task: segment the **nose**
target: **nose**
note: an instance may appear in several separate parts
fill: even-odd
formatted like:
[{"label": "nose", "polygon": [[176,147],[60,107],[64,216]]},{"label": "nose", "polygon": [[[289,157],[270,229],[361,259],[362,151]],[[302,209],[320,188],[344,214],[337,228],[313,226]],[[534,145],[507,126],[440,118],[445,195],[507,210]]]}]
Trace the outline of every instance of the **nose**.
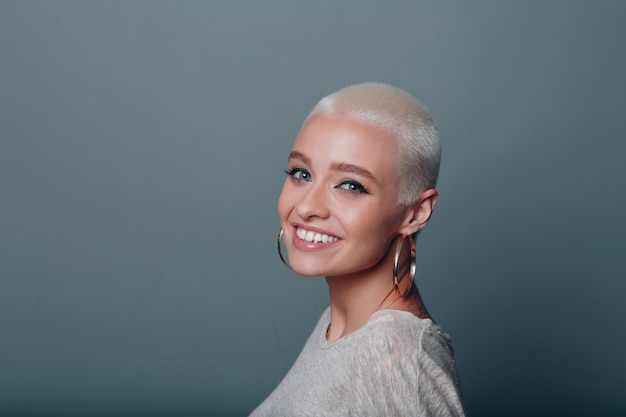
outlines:
[{"label": "nose", "polygon": [[314,183],[304,191],[299,202],[296,204],[295,209],[298,215],[303,219],[307,219],[316,217],[321,218],[327,218],[330,214],[328,188],[324,183]]}]

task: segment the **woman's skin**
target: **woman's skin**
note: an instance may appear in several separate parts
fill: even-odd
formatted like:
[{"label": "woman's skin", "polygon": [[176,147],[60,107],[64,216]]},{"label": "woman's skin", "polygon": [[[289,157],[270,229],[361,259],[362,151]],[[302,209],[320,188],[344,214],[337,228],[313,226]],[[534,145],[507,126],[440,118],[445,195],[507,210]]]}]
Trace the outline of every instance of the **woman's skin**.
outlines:
[{"label": "woman's skin", "polygon": [[278,208],[291,268],[299,274],[307,276],[325,276],[329,287],[331,312],[331,322],[327,334],[328,340],[335,340],[356,330],[365,324],[373,313],[383,308],[407,310],[422,318],[429,317],[416,289],[411,286],[408,278],[409,262],[409,244],[405,243],[400,259],[400,292],[409,296],[399,297],[393,286],[392,275],[396,244],[403,236],[412,235],[428,223],[437,199],[437,191],[433,189],[425,190],[411,206],[400,205],[398,193],[400,179],[396,165],[398,159],[393,137],[366,122],[348,119],[341,116],[318,113],[309,118],[300,130],[289,157],[287,176],[278,204]]}]

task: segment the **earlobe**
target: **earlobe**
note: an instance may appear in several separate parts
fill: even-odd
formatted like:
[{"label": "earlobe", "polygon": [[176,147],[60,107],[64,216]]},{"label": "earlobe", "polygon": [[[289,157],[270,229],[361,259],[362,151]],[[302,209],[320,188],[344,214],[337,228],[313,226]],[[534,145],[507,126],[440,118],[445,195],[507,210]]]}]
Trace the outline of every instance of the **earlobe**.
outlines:
[{"label": "earlobe", "polygon": [[403,233],[411,235],[417,232],[426,226],[432,215],[438,198],[438,192],[434,189],[428,189],[420,194],[420,195],[413,205],[408,208],[407,219]]}]

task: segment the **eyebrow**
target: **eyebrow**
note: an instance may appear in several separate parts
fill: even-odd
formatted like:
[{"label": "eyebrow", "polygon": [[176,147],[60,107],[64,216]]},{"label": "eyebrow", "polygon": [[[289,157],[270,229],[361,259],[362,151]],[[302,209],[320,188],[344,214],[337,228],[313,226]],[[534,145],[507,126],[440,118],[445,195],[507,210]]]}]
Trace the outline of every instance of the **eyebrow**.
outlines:
[{"label": "eyebrow", "polygon": [[308,165],[310,165],[310,158],[309,158],[305,155],[297,151],[292,151],[290,152],[288,160],[295,159],[297,159]]},{"label": "eyebrow", "polygon": [[[335,171],[342,172],[352,173],[363,176],[369,179],[378,184],[376,177],[368,170],[360,166],[348,163],[340,162],[333,162],[331,165],[331,169]],[[292,151],[289,156],[289,160],[294,159],[299,160],[308,165],[310,165],[311,161],[309,157],[300,152],[296,151]]]},{"label": "eyebrow", "polygon": [[371,172],[364,168],[357,165],[346,163],[339,162],[335,162],[331,165],[331,169],[341,172],[353,173],[367,178],[376,183],[378,183],[375,177]]}]

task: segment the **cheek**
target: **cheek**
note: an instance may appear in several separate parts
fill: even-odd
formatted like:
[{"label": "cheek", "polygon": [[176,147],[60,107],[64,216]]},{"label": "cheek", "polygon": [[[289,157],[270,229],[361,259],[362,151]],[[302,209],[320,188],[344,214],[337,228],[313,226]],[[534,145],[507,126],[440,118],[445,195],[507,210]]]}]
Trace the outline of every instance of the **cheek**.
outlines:
[{"label": "cheek", "polygon": [[292,208],[292,205],[290,201],[290,193],[288,189],[289,187],[286,181],[282,190],[278,200],[278,207],[277,205],[279,217],[282,220],[286,220]]},{"label": "cheek", "polygon": [[380,244],[381,240],[385,244],[391,241],[399,232],[402,216],[398,211],[385,209],[378,207],[372,207],[372,209],[360,211],[346,211],[350,217],[344,217],[349,224],[352,230],[363,239],[371,242],[374,244]]}]

